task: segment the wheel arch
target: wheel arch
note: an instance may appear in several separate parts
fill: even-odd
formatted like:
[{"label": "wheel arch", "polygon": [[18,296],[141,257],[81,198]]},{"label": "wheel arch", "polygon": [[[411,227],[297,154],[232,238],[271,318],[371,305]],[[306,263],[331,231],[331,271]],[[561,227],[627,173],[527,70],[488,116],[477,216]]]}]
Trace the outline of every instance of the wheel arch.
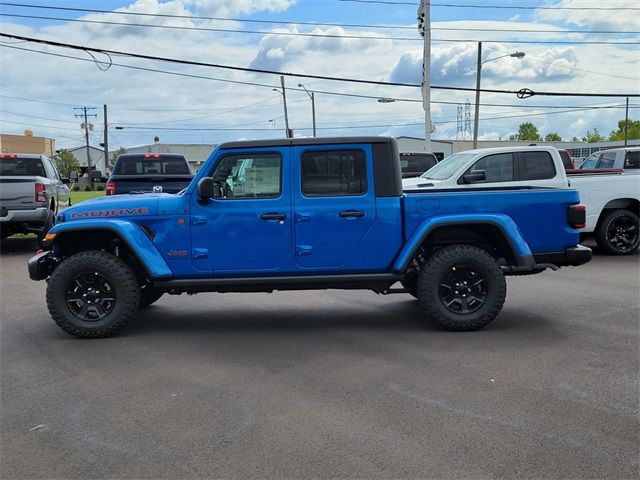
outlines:
[{"label": "wheel arch", "polygon": [[518,266],[533,266],[535,261],[528,245],[514,221],[506,215],[480,215],[476,216],[451,216],[431,218],[422,223],[409,238],[394,264],[394,273],[404,273],[412,259],[416,256],[420,249],[430,250],[442,246],[456,244],[468,244],[483,245],[485,250],[489,250],[489,246],[493,247],[496,253],[504,257],[510,264]]},{"label": "wheel arch", "polygon": [[604,216],[608,214],[610,210],[615,210],[619,209],[628,210],[637,215],[640,215],[640,202],[638,199],[628,198],[620,198],[611,200],[606,203],[603,208],[599,216],[598,221],[600,221]]},{"label": "wheel arch", "polygon": [[142,269],[145,275],[152,279],[168,278],[172,276],[172,272],[166,262],[144,230],[134,223],[120,220],[100,221],[86,221],[80,220],[56,225],[48,232],[53,236],[52,243],[55,255],[65,257],[81,251],[92,250],[111,250],[114,245],[122,245],[127,253]]}]

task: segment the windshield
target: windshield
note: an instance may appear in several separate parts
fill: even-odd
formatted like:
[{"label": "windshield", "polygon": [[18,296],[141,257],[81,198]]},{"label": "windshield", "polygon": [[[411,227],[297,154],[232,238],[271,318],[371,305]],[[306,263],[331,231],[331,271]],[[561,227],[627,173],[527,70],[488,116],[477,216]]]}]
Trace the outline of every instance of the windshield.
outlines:
[{"label": "windshield", "polygon": [[0,159],[0,175],[5,176],[38,176],[47,177],[42,159],[38,157],[39,158],[4,158]]},{"label": "windshield", "polygon": [[457,153],[445,158],[422,175],[420,177],[426,179],[443,180],[448,179],[459,170],[465,166],[469,160],[473,158],[476,154],[474,153]]}]

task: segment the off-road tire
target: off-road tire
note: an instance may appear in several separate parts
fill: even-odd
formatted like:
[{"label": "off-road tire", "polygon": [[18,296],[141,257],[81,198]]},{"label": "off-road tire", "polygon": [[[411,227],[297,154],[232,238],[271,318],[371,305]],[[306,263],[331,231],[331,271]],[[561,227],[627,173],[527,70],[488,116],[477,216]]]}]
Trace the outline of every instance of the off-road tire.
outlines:
[{"label": "off-road tire", "polygon": [[[46,295],[48,309],[54,321],[66,332],[80,338],[103,338],[115,335],[122,329],[137,312],[140,295],[139,282],[132,270],[123,260],[107,252],[101,251],[85,251],[76,254],[64,260],[53,272],[48,283]],[[89,275],[94,272],[100,275],[112,286],[115,299],[112,307],[103,319],[92,321],[86,321],[78,318],[67,304],[67,291],[77,276],[85,274]]]},{"label": "off-road tire", "polygon": [[148,286],[144,286],[146,287],[140,289],[140,297],[138,309],[146,308],[157,301],[157,300],[163,296],[165,292],[163,290],[155,288]]},{"label": "off-road tire", "polygon": [[45,247],[44,243],[44,239],[47,234],[54,224],[54,220],[55,216],[54,212],[50,210],[48,216],[42,229],[37,234],[37,241],[39,248],[43,249]]},{"label": "off-road tire", "polygon": [[418,299],[417,283],[417,279],[405,279],[400,282],[402,286],[406,289],[409,294],[415,298]]},{"label": "off-road tire", "polygon": [[[419,301],[431,320],[446,330],[455,331],[469,331],[481,328],[490,323],[500,312],[504,303],[506,295],[506,282],[501,268],[492,256],[480,248],[470,245],[453,245],[438,250],[429,257],[423,267],[417,285]],[[452,311],[446,306],[442,296],[447,287],[442,286],[450,280],[451,276],[457,275],[456,268],[460,271],[463,266],[469,271],[478,275],[474,280],[482,278],[483,283],[476,287],[485,291],[483,295],[484,299],[476,310],[465,313],[460,313]],[[473,292],[474,299],[477,293]]]},{"label": "off-road tire", "polygon": [[[640,223],[638,215],[628,210],[612,210],[599,220],[595,235],[595,239],[599,248],[608,254],[613,255],[627,255],[632,253],[637,250],[640,243]],[[635,228],[635,240],[627,244],[614,245],[608,237],[608,230],[615,227],[615,222],[621,222],[631,225]]]}]

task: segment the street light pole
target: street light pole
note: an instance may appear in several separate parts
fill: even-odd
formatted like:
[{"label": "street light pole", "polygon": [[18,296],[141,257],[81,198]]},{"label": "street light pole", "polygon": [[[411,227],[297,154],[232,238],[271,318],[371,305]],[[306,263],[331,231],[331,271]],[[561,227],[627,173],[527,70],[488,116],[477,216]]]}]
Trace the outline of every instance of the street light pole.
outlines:
[{"label": "street light pole", "polygon": [[292,138],[291,132],[289,126],[287,107],[286,100],[286,96],[285,83],[284,76],[280,76],[281,81],[282,91],[284,109],[284,113],[286,132],[286,138]]},{"label": "street light pole", "polygon": [[417,15],[418,19],[418,27],[420,34],[424,37],[423,50],[423,78],[422,85],[423,107],[425,114],[425,152],[431,152],[431,123],[430,100],[430,57],[431,37],[430,14],[430,4],[429,0],[421,0]]},{"label": "street light pole", "polygon": [[312,117],[313,133],[313,137],[316,137],[316,125],[315,104],[315,100],[314,93],[316,92],[309,92],[303,84],[299,83],[297,87],[303,88],[306,93],[310,97],[312,105]]}]

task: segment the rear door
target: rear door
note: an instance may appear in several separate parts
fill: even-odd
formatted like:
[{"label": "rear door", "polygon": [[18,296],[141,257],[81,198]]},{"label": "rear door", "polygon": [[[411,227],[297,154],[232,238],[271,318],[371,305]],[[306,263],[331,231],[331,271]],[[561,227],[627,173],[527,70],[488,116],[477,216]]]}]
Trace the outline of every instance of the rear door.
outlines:
[{"label": "rear door", "polygon": [[374,223],[376,214],[373,175],[372,150],[370,145],[352,144],[335,146],[300,146],[294,148],[293,163],[293,182],[295,195],[294,216],[295,254],[296,262],[300,267],[318,270],[338,268],[346,264],[361,240]]}]

